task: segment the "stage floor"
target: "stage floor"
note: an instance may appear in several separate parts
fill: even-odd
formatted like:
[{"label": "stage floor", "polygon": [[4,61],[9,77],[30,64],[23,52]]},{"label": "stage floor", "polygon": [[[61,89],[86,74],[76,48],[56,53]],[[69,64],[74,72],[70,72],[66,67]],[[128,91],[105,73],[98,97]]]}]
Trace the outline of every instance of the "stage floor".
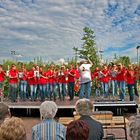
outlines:
[{"label": "stage floor", "polygon": [[[134,101],[129,101],[128,97],[126,97],[125,101],[119,101],[118,97],[110,97],[106,98],[96,97],[91,97],[90,99],[95,107],[98,106],[127,106],[138,105],[136,106],[140,107],[140,99],[138,98]],[[18,99],[17,102],[12,103],[10,100],[4,100],[3,102],[9,105],[10,108],[29,108],[38,109],[40,107],[41,103],[39,99],[37,99],[37,100],[33,102],[29,100],[29,99],[25,101],[20,101],[22,100]],[[58,106],[58,108],[74,108],[75,106],[76,101],[80,98],[79,97],[75,97],[74,99],[70,101],[69,98],[70,97],[66,97],[64,101],[61,101],[58,99],[55,101]]]}]

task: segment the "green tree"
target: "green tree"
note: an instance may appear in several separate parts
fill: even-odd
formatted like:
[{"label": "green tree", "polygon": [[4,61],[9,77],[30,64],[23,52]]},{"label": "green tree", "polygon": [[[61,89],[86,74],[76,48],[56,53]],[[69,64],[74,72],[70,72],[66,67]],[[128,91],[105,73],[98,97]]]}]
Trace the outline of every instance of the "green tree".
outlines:
[{"label": "green tree", "polygon": [[120,58],[119,56],[115,62],[117,63],[121,63],[126,67],[129,65],[127,64],[131,64],[130,57],[128,56],[121,56]]},{"label": "green tree", "polygon": [[84,58],[87,59],[87,56],[93,63],[95,68],[99,63],[99,56],[97,55],[97,51],[95,45],[96,47],[95,40],[94,31],[88,27],[86,27],[83,29],[84,33],[84,34],[81,40],[83,40],[83,43],[82,48],[80,51],[78,48],[74,47],[73,49],[77,55],[77,51],[80,56],[80,58]]}]

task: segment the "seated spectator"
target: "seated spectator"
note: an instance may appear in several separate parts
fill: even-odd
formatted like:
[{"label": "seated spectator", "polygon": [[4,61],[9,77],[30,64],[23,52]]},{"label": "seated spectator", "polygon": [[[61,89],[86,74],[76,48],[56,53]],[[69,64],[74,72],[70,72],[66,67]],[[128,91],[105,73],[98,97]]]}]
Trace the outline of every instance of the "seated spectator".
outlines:
[{"label": "seated spectator", "polygon": [[140,115],[136,115],[138,116],[131,116],[129,119],[129,134],[132,139],[133,140],[140,140]]},{"label": "seated spectator", "polygon": [[66,140],[88,140],[89,136],[89,128],[86,122],[82,120],[75,120],[77,121],[72,121],[72,122],[68,124],[66,134]]},{"label": "seated spectator", "polygon": [[9,105],[3,104],[5,103],[0,103],[0,126],[4,121],[5,119],[10,118],[11,114],[10,115],[10,110],[8,106]]},{"label": "seated spectator", "polygon": [[54,118],[57,112],[58,108],[56,104],[54,103],[56,102],[50,101],[46,101],[42,103],[40,107],[40,114],[42,119],[43,117],[43,121],[40,123],[32,127],[32,140],[65,140],[66,138],[66,130],[65,126],[64,126],[61,124],[55,121]]},{"label": "seated spectator", "polygon": [[89,140],[102,140],[102,139],[104,135],[102,124],[99,122],[98,122],[90,117],[93,113],[93,106],[92,102],[88,99],[82,98],[84,99],[79,99],[76,103],[75,108],[76,112],[81,116],[80,119],[81,120],[85,121],[88,125],[89,129]]},{"label": "seated spectator", "polygon": [[0,140],[26,140],[26,133],[23,121],[21,121],[23,120],[17,117],[13,117],[8,119],[1,125],[0,130]]}]

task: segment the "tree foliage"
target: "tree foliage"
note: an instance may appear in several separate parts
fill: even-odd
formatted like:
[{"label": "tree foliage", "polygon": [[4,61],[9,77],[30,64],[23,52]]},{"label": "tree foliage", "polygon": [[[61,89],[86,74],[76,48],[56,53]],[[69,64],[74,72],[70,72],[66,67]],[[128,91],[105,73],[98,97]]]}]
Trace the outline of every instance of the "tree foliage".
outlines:
[{"label": "tree foliage", "polygon": [[77,49],[79,48],[74,47],[73,49],[76,53],[77,51],[80,56],[80,58],[84,58],[87,59],[87,56],[93,63],[95,68],[99,63],[99,56],[97,55],[97,51],[95,45],[96,47],[95,40],[94,31],[88,27],[86,27],[83,29],[84,33],[84,34],[81,40],[83,40],[83,44],[81,50]]},{"label": "tree foliage", "polygon": [[126,67],[129,65],[127,64],[131,64],[130,57],[128,56],[120,56],[122,57],[118,57],[115,62],[116,63],[121,63]]}]

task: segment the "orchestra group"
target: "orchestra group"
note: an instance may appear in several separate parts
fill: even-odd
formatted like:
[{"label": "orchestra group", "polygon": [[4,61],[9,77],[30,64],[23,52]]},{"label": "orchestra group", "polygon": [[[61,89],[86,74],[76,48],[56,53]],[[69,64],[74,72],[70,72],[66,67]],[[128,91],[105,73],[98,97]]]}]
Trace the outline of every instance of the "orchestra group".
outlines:
[{"label": "orchestra group", "polygon": [[[25,65],[22,65],[20,69],[18,70],[15,64],[12,64],[8,70],[4,72],[2,64],[0,67],[0,89],[3,89],[5,79],[8,78],[9,91],[8,96],[11,102],[17,102],[17,97],[20,97],[21,101],[25,101],[28,99],[35,102],[38,97],[42,103],[45,99],[50,100],[54,100],[54,101],[58,98],[63,102],[68,94],[70,101],[74,99],[76,93],[78,93],[79,98],[91,98],[91,87],[94,86],[94,96],[101,96],[105,98],[109,96],[118,96],[118,100],[119,99],[123,101],[125,100],[126,91],[128,91],[129,98],[130,102],[134,100],[134,95],[138,97],[139,96],[138,92],[137,85],[140,79],[140,67],[131,65],[130,64],[125,68],[121,63],[108,65],[104,64],[101,66],[96,67],[94,71],[91,70],[91,67],[94,67],[92,63],[86,61],[86,63],[79,63],[75,66],[72,64],[68,65],[64,65],[59,66],[54,64],[50,64],[49,68],[42,66],[35,65],[33,64],[31,69],[27,70]],[[94,85],[93,83],[94,80]]]}]

